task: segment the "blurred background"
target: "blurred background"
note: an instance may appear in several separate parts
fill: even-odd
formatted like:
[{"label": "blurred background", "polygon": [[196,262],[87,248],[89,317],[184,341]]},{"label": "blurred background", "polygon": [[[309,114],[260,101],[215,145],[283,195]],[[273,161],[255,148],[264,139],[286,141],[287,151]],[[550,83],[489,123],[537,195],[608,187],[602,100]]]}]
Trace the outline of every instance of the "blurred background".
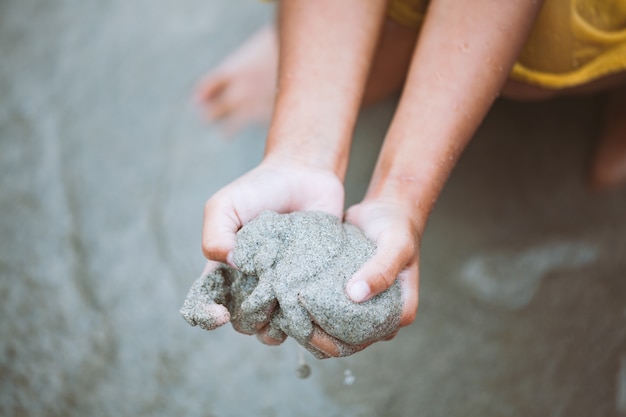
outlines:
[{"label": "blurred background", "polygon": [[[380,343],[350,358],[321,361],[305,356],[313,371],[309,380],[297,379],[298,347],[290,341],[280,347],[267,347],[228,326],[210,333],[188,326],[177,312],[191,284],[204,267],[199,243],[203,204],[211,194],[261,161],[265,127],[251,128],[226,141],[218,128],[206,123],[192,101],[194,83],[230,51],[272,18],[272,6],[251,0],[54,0],[0,0],[0,416],[447,416],[626,416],[626,188],[595,194],[586,190],[585,174],[602,110],[602,95],[539,103],[497,102],[461,160],[436,207],[423,240],[420,306],[417,320],[390,342]],[[394,99],[365,110],[358,124],[346,186],[348,203],[357,202],[363,194],[394,104]]]}]

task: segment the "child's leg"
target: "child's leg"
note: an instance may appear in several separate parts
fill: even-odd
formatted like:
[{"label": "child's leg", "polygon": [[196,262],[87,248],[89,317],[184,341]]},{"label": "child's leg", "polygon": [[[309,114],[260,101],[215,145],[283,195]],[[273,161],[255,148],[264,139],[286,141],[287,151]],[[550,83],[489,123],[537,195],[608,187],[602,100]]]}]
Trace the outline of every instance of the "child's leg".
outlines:
[{"label": "child's leg", "polygon": [[[276,27],[268,25],[253,35],[250,39],[231,54],[201,81],[196,92],[199,101],[203,106],[209,119],[215,121],[223,121],[231,128],[239,128],[251,123],[268,121],[271,116],[276,86],[278,51]],[[381,100],[400,90],[407,72],[417,36],[417,30],[405,27],[388,18],[384,27],[371,70],[363,102],[368,105]]]},{"label": "child's leg", "polygon": [[626,183],[626,86],[623,86],[610,94],[605,112],[604,123],[603,129],[598,139],[597,149],[594,157],[590,175],[590,184],[595,190],[600,190],[609,188]]}]

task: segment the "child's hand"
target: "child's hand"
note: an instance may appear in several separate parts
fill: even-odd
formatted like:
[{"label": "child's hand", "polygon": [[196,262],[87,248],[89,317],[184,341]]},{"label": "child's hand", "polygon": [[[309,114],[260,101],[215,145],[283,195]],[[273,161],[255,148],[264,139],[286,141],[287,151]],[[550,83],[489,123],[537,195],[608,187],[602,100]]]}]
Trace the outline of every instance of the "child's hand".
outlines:
[{"label": "child's hand", "polygon": [[[314,210],[323,211],[341,218],[344,198],[342,182],[333,172],[315,168],[310,168],[287,161],[266,160],[254,169],[219,191],[207,201],[205,207],[202,242],[203,252],[209,260],[227,263],[234,267],[232,256],[236,241],[236,234],[238,230],[265,210],[269,210],[281,213],[296,211]],[[268,323],[273,311],[268,311],[265,322],[257,323],[257,336],[261,342],[272,345],[281,344],[285,338],[277,339],[270,335]]]},{"label": "child's hand", "polygon": [[332,172],[314,168],[309,168],[289,162],[264,162],[259,166],[220,190],[208,200],[205,206],[202,242],[203,253],[210,260],[228,263],[232,266],[232,252],[235,246],[237,230],[266,210],[284,213],[296,211],[313,210],[323,211],[338,217],[342,216],[344,196],[342,182]]},{"label": "child's hand", "polygon": [[[418,301],[418,288],[419,244],[420,236],[419,229],[415,224],[415,213],[411,208],[403,206],[400,201],[370,198],[350,208],[346,215],[346,220],[362,229],[366,235],[377,243],[377,252],[351,279],[346,288],[348,294],[355,302],[362,302],[389,288],[396,279],[401,283],[403,306],[400,326],[408,326],[415,318]],[[310,343],[314,348],[330,357],[347,356],[364,349],[374,342],[358,346],[351,346],[327,334],[317,326]],[[392,339],[395,335],[384,337],[384,341]]]},{"label": "child's hand", "polygon": [[415,213],[413,208],[407,207],[399,201],[379,198],[377,199],[367,199],[349,209],[346,215],[346,221],[353,223],[364,231],[366,235],[375,241],[377,246],[376,254],[358,271],[352,277],[346,286],[346,290],[350,298],[356,302],[362,302],[369,299],[390,287],[397,278],[401,284],[403,307],[400,326],[406,326],[414,321],[418,302],[419,264],[419,243],[421,238],[418,227],[415,223]]}]

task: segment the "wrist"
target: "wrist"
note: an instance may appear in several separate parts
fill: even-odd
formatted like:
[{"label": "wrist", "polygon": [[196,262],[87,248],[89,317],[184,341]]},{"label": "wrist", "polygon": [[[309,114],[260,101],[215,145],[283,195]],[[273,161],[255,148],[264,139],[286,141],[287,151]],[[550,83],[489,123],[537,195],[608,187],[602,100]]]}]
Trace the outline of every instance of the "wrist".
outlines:
[{"label": "wrist", "polygon": [[279,116],[275,118],[269,133],[264,156],[264,161],[285,165],[296,166],[329,171],[342,180],[344,179],[348,164],[351,141],[351,132],[345,132],[330,121],[321,120],[315,123],[309,120],[295,116],[281,120]]},{"label": "wrist", "polygon": [[320,155],[316,159],[309,154],[296,150],[292,152],[287,149],[276,149],[270,152],[266,152],[261,163],[264,166],[284,173],[284,175],[291,176],[289,173],[296,172],[303,172],[316,173],[331,176],[341,183],[343,183],[344,176],[339,174],[343,171],[335,165],[331,160]]},{"label": "wrist", "polygon": [[[382,150],[371,180],[365,199],[380,201],[400,207],[410,216],[416,228],[421,232],[425,227],[427,219],[441,191],[453,164],[453,160],[447,156],[443,162],[439,152],[430,152],[419,145],[416,141],[400,146],[395,142],[387,138]],[[419,158],[415,158],[414,155],[423,155]]]},{"label": "wrist", "polygon": [[460,154],[465,141],[463,136],[454,131],[446,133],[445,129],[429,131],[427,122],[397,115],[384,141],[367,194],[368,198],[389,199],[401,202],[420,217],[418,222],[422,228]]},{"label": "wrist", "polygon": [[416,177],[408,175],[400,175],[396,176],[390,175],[372,181],[363,202],[376,202],[385,206],[392,206],[409,218],[415,229],[421,233],[425,229],[426,222],[434,203],[432,198],[428,199],[425,192],[425,188]]}]

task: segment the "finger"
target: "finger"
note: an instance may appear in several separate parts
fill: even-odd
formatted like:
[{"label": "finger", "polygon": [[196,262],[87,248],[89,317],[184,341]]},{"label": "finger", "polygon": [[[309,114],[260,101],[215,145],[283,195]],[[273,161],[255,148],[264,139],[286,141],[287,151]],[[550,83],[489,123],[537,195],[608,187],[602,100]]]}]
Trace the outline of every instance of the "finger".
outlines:
[{"label": "finger", "polygon": [[400,320],[400,325],[401,327],[409,325],[415,320],[419,299],[419,273],[418,262],[414,262],[408,267],[401,271],[398,276],[398,280],[400,284],[403,305]]},{"label": "finger", "polygon": [[205,304],[201,305],[194,305],[192,306],[184,305],[181,311],[183,317],[191,326],[198,326],[203,329],[209,331],[213,330],[229,322],[230,318],[230,314],[224,305],[217,304]]},{"label": "finger", "polygon": [[267,345],[276,346],[282,344],[286,340],[287,336],[284,332],[277,333],[269,324],[264,327],[258,332],[257,331],[257,336],[258,340]]},{"label": "finger", "polygon": [[204,218],[202,236],[202,250],[204,255],[207,259],[229,264],[233,267],[232,256],[232,252],[236,243],[236,234],[242,225],[235,208],[229,198],[223,195],[219,192],[206,203],[204,211]]},{"label": "finger", "polygon": [[342,357],[349,356],[364,349],[372,343],[355,346],[347,344],[329,335],[320,328],[319,326],[315,325],[309,343],[311,346],[330,357]]},{"label": "finger", "polygon": [[228,310],[225,306],[216,303],[217,299],[221,298],[225,289],[218,285],[213,288],[214,292],[209,292],[206,285],[212,279],[206,274],[204,274],[194,281],[184,301],[180,311],[183,318],[192,326],[198,326],[206,330],[212,330],[225,324],[230,320],[230,314]]},{"label": "finger", "polygon": [[247,329],[256,332],[265,327],[270,320],[273,313],[276,308],[277,303],[272,291],[271,285],[266,281],[261,281],[254,290],[241,305],[240,313],[242,325]]},{"label": "finger", "polygon": [[276,307],[275,301],[273,304],[269,305],[264,309],[260,309],[252,312],[248,312],[243,308],[243,304],[233,312],[231,320],[232,327],[238,332],[250,335],[252,334],[256,334],[270,323],[272,314]]},{"label": "finger", "polygon": [[[232,322],[233,327],[238,331],[248,334],[255,334],[268,325],[276,308],[276,301],[273,297],[269,298],[269,297],[259,303],[250,303],[250,296],[240,305],[240,307],[233,317]],[[259,284],[257,288],[264,284]],[[280,336],[275,337],[279,338]]]},{"label": "finger", "polygon": [[384,338],[383,341],[390,341],[394,338],[395,338],[399,331],[400,330],[395,330],[395,331]]},{"label": "finger", "polygon": [[229,322],[230,318],[230,314],[225,306],[218,304],[213,304],[205,306],[206,317],[210,317],[210,320],[201,320],[197,323],[200,327],[206,330],[212,330],[225,324]]},{"label": "finger", "polygon": [[321,351],[313,346],[309,343],[301,345],[305,348],[317,359],[321,360],[330,358],[331,356]]},{"label": "finger", "polygon": [[327,334],[323,331],[317,326],[314,326],[313,332],[312,332],[310,340],[310,344],[317,349],[331,357],[338,357],[340,352],[337,343],[338,341]]},{"label": "finger", "polygon": [[415,254],[415,245],[410,239],[399,239],[386,234],[379,239],[375,255],[362,266],[353,276],[349,281],[346,288],[347,293],[352,300],[357,303],[366,301],[370,299],[390,287],[403,269],[412,261]]}]

